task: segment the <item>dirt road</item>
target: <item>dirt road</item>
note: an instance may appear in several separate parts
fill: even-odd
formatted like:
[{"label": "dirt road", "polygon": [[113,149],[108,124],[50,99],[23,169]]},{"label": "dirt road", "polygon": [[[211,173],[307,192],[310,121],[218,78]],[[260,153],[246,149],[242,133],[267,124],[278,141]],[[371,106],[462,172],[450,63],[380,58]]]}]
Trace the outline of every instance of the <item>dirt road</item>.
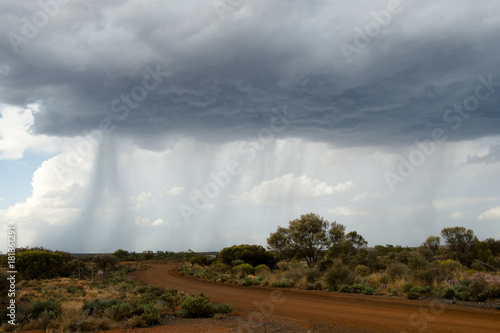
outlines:
[{"label": "dirt road", "polygon": [[299,327],[313,331],[330,332],[500,332],[500,311],[474,308],[453,304],[446,304],[438,300],[424,300],[412,301],[401,298],[333,293],[321,291],[311,291],[290,289],[258,287],[247,287],[222,284],[202,280],[189,276],[182,276],[177,273],[178,264],[168,264],[166,265],[153,265],[146,270],[130,273],[133,277],[142,282],[180,290],[190,293],[203,293],[215,302],[227,302],[232,304],[236,313],[241,314],[238,320],[238,328],[244,332],[254,331],[251,323],[268,319],[295,323]]}]

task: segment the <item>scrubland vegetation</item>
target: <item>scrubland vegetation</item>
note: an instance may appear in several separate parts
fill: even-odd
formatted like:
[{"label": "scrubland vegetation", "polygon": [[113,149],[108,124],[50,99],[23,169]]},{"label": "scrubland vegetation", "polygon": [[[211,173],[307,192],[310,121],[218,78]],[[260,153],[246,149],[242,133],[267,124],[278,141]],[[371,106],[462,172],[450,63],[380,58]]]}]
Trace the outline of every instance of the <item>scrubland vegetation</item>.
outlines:
[{"label": "scrubland vegetation", "polygon": [[[417,248],[388,245],[366,249],[367,242],[355,231],[345,233],[345,226],[334,222],[330,223],[313,213],[304,215],[299,219],[291,221],[288,228],[281,227],[267,239],[271,252],[258,245],[242,245],[225,248],[212,260],[202,256],[191,258],[191,264],[181,268],[182,273],[220,282],[238,284],[245,286],[257,285],[287,288],[299,288],[311,290],[323,290],[371,295],[384,295],[406,297],[410,299],[418,299],[424,297],[435,297],[459,301],[481,302],[500,298],[500,240],[490,239],[479,241],[472,230],[460,227],[446,228],[441,231],[441,236],[430,236]],[[445,244],[441,246],[441,237]]]},{"label": "scrubland vegetation", "polygon": [[[444,228],[439,236],[430,236],[417,248],[387,245],[368,249],[366,240],[355,231],[346,232],[346,227],[336,222],[331,223],[312,213],[290,222],[288,227],[280,227],[267,238],[268,250],[259,245],[236,245],[225,248],[215,255],[201,255],[190,250],[181,253],[148,251],[138,254],[120,249],[109,255],[77,255],[40,248],[21,248],[16,250],[16,307],[16,327],[7,323],[5,301],[0,309],[3,320],[0,331],[11,331],[15,329],[40,329],[50,331],[79,332],[94,331],[116,328],[134,328],[166,323],[178,317],[190,318],[220,316],[233,312],[230,304],[212,304],[204,295],[188,295],[179,291],[141,284],[126,277],[127,272],[146,268],[146,263],[173,260],[190,263],[180,268],[179,272],[222,283],[268,286],[278,288],[295,288],[370,295],[385,295],[415,299],[433,297],[457,301],[500,303],[500,241],[490,238],[480,242],[472,230],[460,227]],[[4,271],[0,270],[0,293],[7,296],[8,284]],[[4,268],[8,259],[5,255],[0,262]]]},{"label": "scrubland vegetation", "polygon": [[[104,255],[77,257],[65,253],[43,249],[35,249],[31,251],[27,249],[20,249],[16,256],[16,261],[21,280],[16,286],[16,327],[6,322],[7,315],[6,304],[2,304],[1,313],[2,317],[1,332],[23,329],[38,329],[61,332],[91,332],[114,328],[135,328],[167,323],[177,317],[191,318],[221,316],[233,312],[230,304],[213,304],[203,295],[189,295],[179,291],[141,284],[126,277],[126,273],[136,269],[142,269],[146,267],[140,262],[121,265],[117,257],[112,255]],[[3,296],[7,294],[6,274],[0,270],[0,288]],[[103,274],[97,274],[97,269],[103,270]]]}]

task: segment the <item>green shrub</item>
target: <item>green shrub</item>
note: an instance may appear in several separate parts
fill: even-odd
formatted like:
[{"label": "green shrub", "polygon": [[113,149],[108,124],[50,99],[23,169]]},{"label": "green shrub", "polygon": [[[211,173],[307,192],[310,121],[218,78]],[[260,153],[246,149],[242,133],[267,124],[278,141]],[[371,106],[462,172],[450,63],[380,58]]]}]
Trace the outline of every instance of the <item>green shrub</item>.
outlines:
[{"label": "green shrub", "polygon": [[406,289],[408,299],[418,299],[423,295],[430,295],[431,293],[431,287],[429,286],[424,287],[418,286],[409,286],[407,290]]},{"label": "green shrub", "polygon": [[441,297],[448,299],[454,299],[456,297],[456,293],[454,288],[453,287],[449,287],[445,289],[444,288],[443,296]]},{"label": "green shrub", "polygon": [[322,272],[326,271],[329,268],[333,265],[333,261],[331,260],[322,260],[318,265],[319,270]]},{"label": "green shrub", "polygon": [[306,272],[306,281],[310,283],[314,283],[320,279],[323,275],[322,271],[318,268],[317,267],[313,268],[308,268]]},{"label": "green shrub", "polygon": [[49,300],[35,302],[33,306],[31,311],[32,315],[36,318],[41,317],[43,317],[51,319],[58,317],[61,313],[61,305],[59,302],[52,299],[47,299]]},{"label": "green shrub", "polygon": [[319,281],[312,284],[308,284],[305,289],[308,290],[320,290],[322,289],[322,285]]},{"label": "green shrub", "polygon": [[370,271],[368,267],[364,265],[357,265],[355,268],[355,273],[360,276],[364,277],[368,275]]},{"label": "green shrub", "polygon": [[236,260],[232,260],[231,263],[232,266],[237,266],[245,263],[245,261],[240,259],[234,259]]},{"label": "green shrub", "polygon": [[88,310],[89,314],[93,314],[95,312],[99,313],[103,313],[106,309],[109,309],[119,303],[119,301],[115,299],[111,298],[107,299],[96,299],[89,301],[85,301],[83,304],[83,310]]},{"label": "green shrub", "polygon": [[390,291],[391,295],[395,296],[399,296],[397,295],[399,294],[397,289],[389,289],[389,293]]},{"label": "green shrub", "polygon": [[210,303],[208,299],[201,294],[199,295],[195,295],[186,297],[181,304],[180,308],[178,312],[179,316],[186,318],[205,318],[212,317],[215,312],[214,306]]},{"label": "green shrub", "polygon": [[365,288],[365,285],[355,283],[357,284],[352,284],[349,288],[349,292],[354,293],[362,293]]},{"label": "green shrub", "polygon": [[500,286],[493,287],[493,286],[486,289],[481,293],[478,296],[478,300],[483,301],[490,299],[500,298]]},{"label": "green shrub", "polygon": [[233,312],[233,308],[230,304],[226,303],[220,303],[222,304],[218,304],[214,305],[214,309],[215,313],[226,314]]},{"label": "green shrub", "polygon": [[362,294],[369,295],[373,295],[375,290],[375,289],[368,286],[365,286],[364,291],[363,289]]},{"label": "green shrub", "polygon": [[150,303],[146,304],[140,304],[138,307],[138,312],[142,312],[139,316],[145,321],[147,325],[154,325],[160,323],[161,319],[158,308],[153,303]]},{"label": "green shrub", "polygon": [[176,307],[178,300],[176,296],[180,293],[176,290],[172,289],[167,289],[163,287],[157,286],[151,286],[140,286],[135,291],[141,295],[140,302],[144,304],[157,302],[162,301],[168,304],[172,307]]},{"label": "green shrub", "polygon": [[420,298],[420,293],[419,291],[412,288],[407,292],[407,297],[408,299],[415,300]]},{"label": "green shrub", "polygon": [[416,251],[415,251],[408,253],[408,257],[407,264],[410,269],[414,271],[425,268],[426,267],[428,263],[424,256],[420,253]]},{"label": "green shrub", "polygon": [[467,289],[467,290],[471,295],[472,298],[474,298],[478,296],[484,292],[487,286],[485,282],[479,281],[473,281],[469,286]]},{"label": "green shrub", "polygon": [[247,275],[256,273],[255,272],[255,268],[249,264],[241,264],[234,267],[233,268],[233,273],[238,274],[238,273],[241,274]]},{"label": "green shrub", "polygon": [[343,284],[338,287],[338,291],[344,293],[358,293],[368,295],[373,295],[375,290],[372,288],[366,285],[362,284],[353,284],[351,285]]},{"label": "green shrub", "polygon": [[469,287],[471,283],[471,281],[466,279],[465,279],[461,281],[460,284],[461,285],[467,287]]},{"label": "green shrub", "polygon": [[254,280],[253,279],[249,277],[245,277],[243,282],[242,283],[243,286],[250,286],[254,284]]},{"label": "green shrub", "polygon": [[338,286],[338,291],[342,293],[349,293],[350,291],[350,286],[346,284],[341,284],[343,285]]},{"label": "green shrub", "polygon": [[213,271],[221,273],[226,273],[231,272],[231,266],[220,262],[215,262],[210,265],[210,266]]},{"label": "green shrub", "polygon": [[[219,254],[220,261],[226,264],[231,264],[232,266],[236,266],[243,263],[247,263],[253,266],[257,266],[261,264],[264,264],[271,268],[274,268],[277,262],[277,260],[274,254],[270,252],[265,250],[265,248],[260,245],[251,245],[244,244],[240,245],[236,245],[229,247],[223,249]],[[235,260],[241,260],[236,263]]]},{"label": "green shrub", "polygon": [[388,284],[390,281],[390,279],[388,275],[386,274],[384,274],[380,276],[380,283],[384,284]]},{"label": "green shrub", "polygon": [[337,290],[340,285],[345,284],[351,285],[354,281],[354,274],[350,270],[348,266],[337,263],[329,268],[325,274],[324,278],[330,289]]},{"label": "green shrub", "polygon": [[465,291],[466,292],[462,292],[459,296],[460,300],[464,301],[468,301],[470,300],[470,296],[471,296],[469,292]]},{"label": "green shrub", "polygon": [[287,288],[295,286],[293,285],[295,284],[291,281],[286,280],[282,280],[280,281],[275,282],[271,285],[274,287],[283,288]]},{"label": "green shrub", "polygon": [[261,264],[255,267],[255,274],[259,275],[266,274],[270,273],[271,270],[270,269],[267,265],[263,264]]},{"label": "green shrub", "polygon": [[132,313],[133,308],[131,303],[127,302],[124,302],[111,306],[109,310],[112,318],[117,321],[121,321],[125,319],[127,319],[133,316],[133,311]]},{"label": "green shrub", "polygon": [[191,259],[190,262],[192,265],[197,264],[201,266],[208,266],[211,264],[212,260],[210,260],[206,257],[208,256],[196,256]]},{"label": "green shrub", "polygon": [[387,275],[393,280],[404,278],[408,277],[409,271],[409,270],[405,264],[397,262],[389,265],[386,270]]},{"label": "green shrub", "polygon": [[21,273],[22,277],[29,280],[34,279],[48,279],[58,277],[63,265],[63,259],[61,254],[43,251],[27,251],[16,254],[16,269]]},{"label": "green shrub", "polygon": [[445,277],[456,277],[459,273],[463,271],[463,267],[462,266],[459,262],[450,259],[439,262],[440,267],[441,275]]},{"label": "green shrub", "polygon": [[435,265],[431,265],[431,266],[426,267],[419,270],[413,273],[415,278],[419,280],[423,283],[427,285],[432,285],[435,279],[437,279],[439,283],[440,282],[444,279],[443,278],[440,274],[440,272],[439,268]]}]

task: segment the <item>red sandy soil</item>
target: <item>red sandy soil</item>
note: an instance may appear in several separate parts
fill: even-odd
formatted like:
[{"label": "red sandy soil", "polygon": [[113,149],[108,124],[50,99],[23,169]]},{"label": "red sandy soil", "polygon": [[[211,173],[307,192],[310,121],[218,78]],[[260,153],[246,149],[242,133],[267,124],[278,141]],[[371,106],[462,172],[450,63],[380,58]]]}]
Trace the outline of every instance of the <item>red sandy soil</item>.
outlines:
[{"label": "red sandy soil", "polygon": [[456,304],[446,304],[439,300],[410,300],[399,298],[380,296],[371,296],[290,289],[259,287],[247,287],[217,283],[178,274],[177,268],[181,265],[172,263],[153,265],[148,269],[131,273],[130,277],[142,282],[179,290],[192,294],[202,292],[215,303],[227,302],[233,305],[235,313],[223,319],[174,319],[167,325],[135,330],[113,330],[112,332],[154,333],[159,332],[468,332],[500,332],[500,310],[474,308]]}]

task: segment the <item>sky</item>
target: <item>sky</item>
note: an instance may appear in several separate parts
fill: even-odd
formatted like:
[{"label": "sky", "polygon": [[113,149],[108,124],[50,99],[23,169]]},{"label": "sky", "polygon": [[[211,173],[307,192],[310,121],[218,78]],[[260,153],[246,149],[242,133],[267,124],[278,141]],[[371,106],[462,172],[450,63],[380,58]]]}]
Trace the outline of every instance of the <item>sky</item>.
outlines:
[{"label": "sky", "polygon": [[72,252],[157,251],[216,251],[235,244],[265,244],[269,233],[310,211],[357,231],[372,245],[417,246],[446,227],[461,226],[473,229],[480,240],[500,235],[500,1],[483,0],[399,1],[272,0],[156,1],[7,0],[0,3],[0,238],[7,239],[7,225],[16,225],[17,246],[38,246]]}]

